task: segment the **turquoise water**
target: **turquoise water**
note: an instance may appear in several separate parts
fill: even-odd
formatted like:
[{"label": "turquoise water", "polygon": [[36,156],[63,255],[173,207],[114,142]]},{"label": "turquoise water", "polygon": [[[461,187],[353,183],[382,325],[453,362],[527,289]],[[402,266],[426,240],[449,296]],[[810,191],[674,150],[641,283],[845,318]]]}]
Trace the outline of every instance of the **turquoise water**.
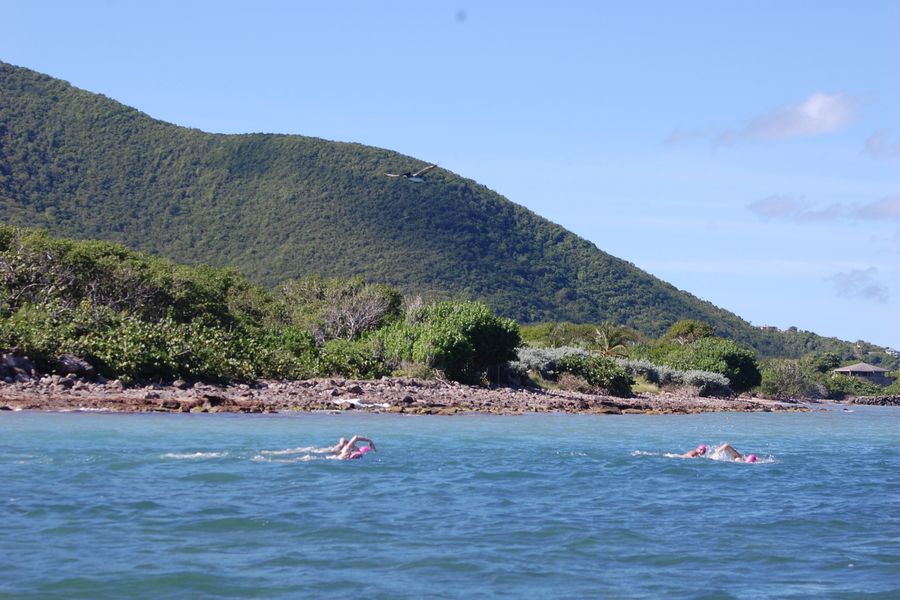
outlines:
[{"label": "turquoise water", "polygon": [[[654,416],[407,417],[391,415],[195,415],[0,413],[0,570],[0,598],[313,598],[326,597],[395,598],[900,598],[900,408],[859,407],[852,412]],[[326,445],[355,432],[375,438],[379,451],[356,461],[325,460],[296,448]],[[727,441],[764,459],[759,465],[667,458],[663,453]]]}]

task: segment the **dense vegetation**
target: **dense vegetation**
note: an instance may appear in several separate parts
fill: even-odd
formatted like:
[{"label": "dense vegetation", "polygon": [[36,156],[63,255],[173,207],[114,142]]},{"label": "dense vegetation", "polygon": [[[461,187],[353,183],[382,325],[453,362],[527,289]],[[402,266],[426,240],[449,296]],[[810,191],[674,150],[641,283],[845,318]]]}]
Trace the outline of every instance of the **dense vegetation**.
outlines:
[{"label": "dense vegetation", "polygon": [[294,378],[334,375],[371,378],[409,368],[422,372],[433,371],[461,381],[477,382],[513,356],[520,340],[516,323],[496,316],[483,304],[465,301],[405,306],[397,291],[358,280],[325,280],[317,277],[287,282],[273,292],[254,284],[233,270],[182,266],[110,243],[52,238],[42,231],[0,225],[0,350],[18,347],[30,356],[45,373],[54,370],[63,354],[87,360],[102,376],[130,381],[189,379],[244,381],[261,377]]},{"label": "dense vegetation", "polygon": [[855,377],[832,373],[834,368],[841,366],[842,362],[836,354],[827,353],[811,353],[798,360],[794,359],[768,359],[761,364],[762,375],[760,391],[769,396],[783,398],[828,398],[839,399],[848,395],[861,396],[900,395],[900,372],[893,373],[894,383],[887,387]]},{"label": "dense vegetation", "polygon": [[[756,390],[767,396],[779,398],[842,398],[848,395],[896,395],[900,390],[900,373],[894,373],[895,384],[885,387],[857,378],[834,374],[834,368],[862,359],[858,354],[843,357],[833,352],[808,352],[799,359],[772,358],[760,361],[753,350],[717,336],[712,325],[696,320],[677,321],[657,339],[643,338],[628,328],[607,323],[596,325],[576,325],[569,323],[547,323],[524,327],[521,335],[530,348],[520,350],[518,360],[511,366],[516,370],[530,373],[541,379],[556,380],[567,372],[584,377],[587,372],[579,363],[604,357],[618,357],[615,361],[607,360],[603,368],[608,373],[611,364],[619,365],[632,380],[638,377],[651,384],[663,387],[693,386],[702,395],[724,395]],[[604,381],[611,385],[613,374],[608,374]]]},{"label": "dense vegetation", "polygon": [[800,332],[787,334],[758,330],[736,316],[678,290],[474,182],[438,168],[430,173],[426,185],[385,178],[383,172],[417,166],[420,162],[387,150],[292,135],[217,135],[163,123],[109,99],[77,89],[61,81],[0,62],[0,222],[43,227],[57,235],[110,240],[184,263],[236,268],[258,284],[270,287],[311,276],[346,279],[356,276],[393,287],[404,295],[421,294],[426,300],[454,298],[482,300],[497,313],[524,323],[563,321],[625,325],[649,337],[658,336],[679,319],[699,319],[712,325],[717,334],[753,347],[763,356],[799,357],[810,351],[834,351],[839,342]]}]

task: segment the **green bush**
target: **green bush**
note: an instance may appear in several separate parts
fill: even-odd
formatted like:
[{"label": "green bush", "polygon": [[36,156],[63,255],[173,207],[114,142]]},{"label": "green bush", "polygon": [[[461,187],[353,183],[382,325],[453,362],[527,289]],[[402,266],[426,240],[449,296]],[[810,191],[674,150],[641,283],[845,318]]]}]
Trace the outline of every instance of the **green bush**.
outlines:
[{"label": "green bush", "polygon": [[509,363],[509,368],[522,377],[526,376],[530,373],[535,373],[545,380],[554,380],[559,372],[559,362],[565,357],[571,355],[589,356],[589,352],[583,348],[570,346],[542,348],[533,348],[525,346],[517,349],[517,359]]},{"label": "green bush", "polygon": [[604,356],[585,356],[570,354],[559,361],[558,369],[562,373],[569,373],[581,377],[592,387],[605,389],[608,394],[620,397],[628,397],[632,395],[631,386],[635,383],[629,374],[612,359]]},{"label": "green bush", "polygon": [[703,397],[709,397],[713,396],[718,397],[731,396],[733,392],[728,378],[718,373],[699,370],[691,370],[683,372],[678,372],[679,381],[685,385],[696,387],[698,396]]},{"label": "green bush", "polygon": [[352,340],[392,322],[399,318],[402,298],[399,292],[387,286],[367,283],[359,277],[347,280],[329,279],[313,276],[286,282],[277,288],[276,295],[284,303],[286,314],[293,325],[309,330],[319,344],[332,339]]},{"label": "green bush", "polygon": [[375,339],[351,340],[334,339],[327,342],[320,349],[318,373],[323,376],[340,376],[357,379],[373,379],[389,374],[390,370],[381,356],[380,343]]},{"label": "green bush", "polygon": [[865,381],[856,377],[839,374],[833,374],[825,379],[824,383],[828,391],[829,397],[835,399],[840,399],[848,395],[857,396],[872,396],[885,395],[885,388],[871,382]]},{"label": "green bush", "polygon": [[713,327],[707,323],[701,321],[688,319],[684,319],[676,322],[661,336],[660,341],[664,343],[691,344],[701,339],[715,336],[715,332]]},{"label": "green bush", "polygon": [[900,376],[897,372],[892,375],[896,378],[895,379],[892,384],[884,389],[884,394],[894,396],[900,396]]},{"label": "green bush", "polygon": [[690,344],[671,346],[662,359],[662,363],[683,370],[703,370],[721,374],[728,378],[734,391],[739,393],[750,389],[760,384],[761,376],[754,352],[739,346],[734,341],[711,337],[704,337]]},{"label": "green bush", "polygon": [[804,367],[801,361],[786,359],[769,359],[761,364],[761,377],[760,390],[768,396],[781,399],[794,398],[808,398],[820,396],[821,392],[815,380]]},{"label": "green bush", "polygon": [[259,376],[267,378],[306,379],[317,376],[319,367],[319,351],[310,333],[306,331],[292,327],[266,330],[260,337],[261,351],[254,358]]},{"label": "green bush", "polygon": [[159,379],[187,378],[217,381],[246,381],[256,378],[257,366],[250,357],[258,356],[263,350],[253,339],[208,326],[200,322],[180,323],[168,317],[156,322],[149,322],[127,314],[105,331],[92,331],[71,342],[65,350],[85,358],[107,376],[119,378],[126,382]]},{"label": "green bush", "polygon": [[511,320],[495,316],[486,305],[475,302],[446,301],[419,308],[406,323],[398,323],[380,332],[378,338],[382,341],[386,357],[394,364],[398,365],[404,361],[418,363],[426,367],[438,369],[451,379],[466,383],[478,383],[482,381],[488,368],[502,365],[516,357],[515,349],[521,343],[517,324]]}]

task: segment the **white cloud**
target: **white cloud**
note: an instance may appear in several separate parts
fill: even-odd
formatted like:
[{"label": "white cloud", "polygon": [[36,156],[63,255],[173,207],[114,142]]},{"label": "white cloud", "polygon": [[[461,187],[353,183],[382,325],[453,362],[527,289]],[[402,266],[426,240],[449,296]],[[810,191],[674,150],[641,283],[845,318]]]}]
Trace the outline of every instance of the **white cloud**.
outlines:
[{"label": "white cloud", "polygon": [[890,130],[880,130],[866,139],[863,149],[861,153],[872,158],[881,159],[900,158],[900,141],[893,141],[889,139],[890,134]]},{"label": "white cloud", "polygon": [[788,195],[772,195],[749,204],[748,209],[765,219],[786,219],[803,222],[833,220],[839,218],[844,210],[837,203],[821,209],[810,208],[806,203],[799,201]]},{"label": "white cloud", "polygon": [[836,295],[843,298],[858,299],[880,303],[887,303],[890,298],[890,292],[888,287],[879,281],[877,268],[871,267],[867,269],[855,269],[848,272],[838,273],[827,278],[834,286]]},{"label": "white cloud", "polygon": [[[715,132],[700,130],[673,130],[663,142],[668,145],[681,144],[701,140],[711,142],[715,148],[733,146],[742,139],[761,140],[769,140],[819,136],[841,130],[851,123],[856,115],[858,101],[854,98],[844,94],[829,94],[817,91],[800,103],[786,105],[754,117],[744,127],[723,129]],[[884,150],[876,144],[884,142],[879,138],[873,142],[875,151]],[[894,147],[885,147],[889,153]]]},{"label": "white cloud", "polygon": [[854,208],[853,215],[859,218],[880,220],[883,219],[896,219],[900,220],[900,196],[894,197],[886,197]]},{"label": "white cloud", "polygon": [[789,195],[773,195],[753,202],[747,206],[750,211],[765,219],[779,219],[800,222],[825,221],[843,219],[891,220],[900,220],[900,196],[894,197],[886,197],[863,204],[833,204],[822,208],[813,207],[806,203],[795,199]]},{"label": "white cloud", "polygon": [[758,139],[774,139],[815,136],[838,131],[846,126],[853,120],[856,110],[856,101],[844,94],[835,94],[831,95],[816,91],[802,103],[785,106],[754,118],[743,132],[745,136]]}]

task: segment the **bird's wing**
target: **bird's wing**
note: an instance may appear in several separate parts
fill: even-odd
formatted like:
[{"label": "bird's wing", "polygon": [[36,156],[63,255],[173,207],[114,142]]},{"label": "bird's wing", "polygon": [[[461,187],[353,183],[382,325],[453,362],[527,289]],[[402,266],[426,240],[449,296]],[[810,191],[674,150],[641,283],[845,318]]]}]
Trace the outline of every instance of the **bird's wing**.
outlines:
[{"label": "bird's wing", "polygon": [[391,177],[400,177],[401,175],[402,174],[389,173],[385,173],[386,176]]},{"label": "bird's wing", "polygon": [[412,174],[412,176],[413,176],[417,177],[422,175],[432,169],[438,166],[436,165],[438,164],[432,164]]}]

